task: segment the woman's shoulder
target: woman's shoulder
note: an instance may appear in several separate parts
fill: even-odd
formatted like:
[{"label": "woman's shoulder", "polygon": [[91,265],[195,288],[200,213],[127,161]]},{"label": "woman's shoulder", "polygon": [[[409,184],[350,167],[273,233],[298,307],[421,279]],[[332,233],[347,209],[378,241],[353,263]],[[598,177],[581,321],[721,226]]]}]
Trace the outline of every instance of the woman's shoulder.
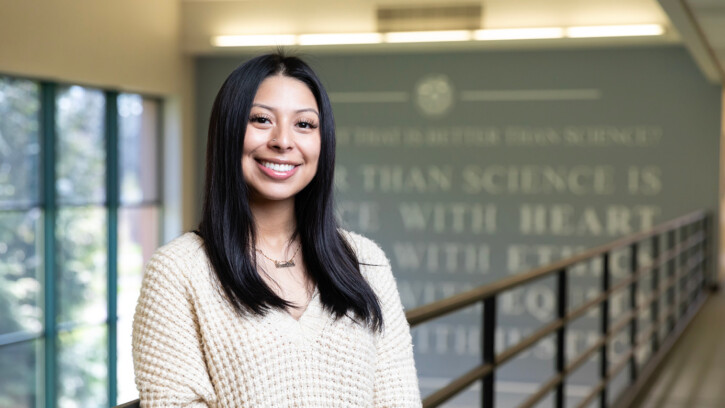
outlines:
[{"label": "woman's shoulder", "polygon": [[350,244],[355,252],[360,266],[360,272],[371,285],[376,292],[386,291],[386,288],[395,287],[395,281],[390,262],[382,248],[376,242],[369,238],[353,232],[341,230],[342,234]]},{"label": "woman's shoulder", "polygon": [[150,272],[163,274],[186,275],[189,271],[198,267],[198,265],[206,263],[206,255],[203,244],[203,239],[193,232],[187,232],[158,248],[152,256],[146,266],[146,273]]},{"label": "woman's shoulder", "polygon": [[371,239],[367,237],[351,231],[340,229],[340,232],[354,250],[359,262],[363,264],[382,265],[390,263],[381,246]]},{"label": "woman's shoulder", "polygon": [[197,234],[193,232],[186,232],[158,248],[155,254],[164,254],[168,256],[194,256],[204,252],[203,243],[203,239]]}]

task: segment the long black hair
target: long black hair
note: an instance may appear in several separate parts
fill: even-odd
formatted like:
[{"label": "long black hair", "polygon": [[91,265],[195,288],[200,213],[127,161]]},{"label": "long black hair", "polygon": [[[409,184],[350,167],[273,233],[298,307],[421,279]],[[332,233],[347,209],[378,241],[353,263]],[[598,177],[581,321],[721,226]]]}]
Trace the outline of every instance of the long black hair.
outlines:
[{"label": "long black hair", "polygon": [[249,188],[245,182],[241,162],[244,137],[252,104],[260,83],[269,76],[282,75],[302,81],[314,95],[320,114],[321,149],[316,174],[309,184],[297,194],[295,199],[296,237],[300,238],[301,250],[309,276],[318,286],[321,302],[335,317],[350,316],[376,330],[382,329],[382,314],[378,299],[360,272],[360,264],[351,246],[341,234],[334,214],[333,197],[333,185],[335,158],[335,125],[329,98],[320,80],[310,67],[298,58],[277,53],[256,57],[237,67],[224,82],[215,99],[210,118],[206,162],[205,195],[199,233],[203,239],[206,253],[227,297],[237,311],[263,315],[271,308],[283,309],[292,305],[272,291],[257,272],[255,249],[256,230],[249,204]]}]

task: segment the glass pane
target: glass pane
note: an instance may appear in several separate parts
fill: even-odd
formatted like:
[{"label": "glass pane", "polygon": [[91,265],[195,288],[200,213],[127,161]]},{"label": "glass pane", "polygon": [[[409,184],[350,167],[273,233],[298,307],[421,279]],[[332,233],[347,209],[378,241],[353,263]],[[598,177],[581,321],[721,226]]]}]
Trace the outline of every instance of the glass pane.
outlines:
[{"label": "glass pane", "polygon": [[40,151],[39,134],[39,88],[37,84],[30,81],[0,77],[0,134],[0,207],[21,206],[30,206],[38,201],[39,193],[39,155]]},{"label": "glass pane", "polygon": [[121,94],[118,99],[119,121],[119,134],[120,196],[121,202],[125,204],[156,201],[158,197],[157,173],[158,165],[157,153],[159,120],[159,102],[143,98],[139,95],[127,94]]},{"label": "glass pane", "polygon": [[105,183],[106,163],[104,130],[105,124],[105,101],[103,92],[77,86],[59,88],[57,100],[57,125],[58,137],[56,149],[56,188],[59,201],[63,203],[102,203],[105,199]]},{"label": "glass pane", "polygon": [[118,237],[119,241],[118,264],[118,304],[119,316],[132,317],[139,294],[143,267],[159,245],[159,221],[160,213],[159,208],[152,206],[135,208],[120,208],[118,215]]},{"label": "glass pane", "polygon": [[107,314],[107,213],[104,207],[76,207],[72,208],[61,208],[58,212],[57,225],[57,256],[58,272],[57,276],[58,310],[58,322],[97,323],[105,321]]},{"label": "glass pane", "polygon": [[159,244],[159,218],[160,212],[157,207],[149,206],[137,208],[119,208],[118,230],[119,234],[118,273],[118,313],[119,317],[117,329],[117,383],[118,401],[127,401],[139,398],[134,381],[133,362],[131,350],[131,332],[133,315],[140,291],[143,267]]},{"label": "glass pane", "polygon": [[23,212],[17,211],[0,212],[0,334],[22,331],[38,332],[42,329],[41,276],[42,259],[41,244],[42,239],[41,226],[41,211],[37,209]]},{"label": "glass pane", "polygon": [[159,199],[158,186],[158,170],[159,166],[157,152],[159,137],[159,102],[143,98],[139,95],[123,94],[118,97],[119,156],[121,195],[121,203],[130,204],[155,201]]},{"label": "glass pane", "polygon": [[132,334],[132,317],[119,317],[117,324],[117,399],[119,403],[137,399],[139,395],[135,385],[133,365],[132,346],[131,338]]},{"label": "glass pane", "polygon": [[42,371],[42,340],[35,340],[0,347],[0,407],[7,408],[33,408],[39,405],[37,399],[42,398],[40,393],[42,382],[40,375]]},{"label": "glass pane", "polygon": [[107,366],[108,362],[107,343],[107,327],[103,326],[75,330],[59,334],[57,343],[58,363],[57,391],[58,407],[64,408],[108,407],[107,389],[108,385]]}]

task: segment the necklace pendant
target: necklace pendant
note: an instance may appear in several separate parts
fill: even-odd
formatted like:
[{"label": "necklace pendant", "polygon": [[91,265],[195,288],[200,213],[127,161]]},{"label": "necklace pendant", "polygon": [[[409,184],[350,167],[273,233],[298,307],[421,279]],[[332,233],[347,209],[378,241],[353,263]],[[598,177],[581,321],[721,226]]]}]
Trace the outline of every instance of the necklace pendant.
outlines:
[{"label": "necklace pendant", "polygon": [[284,262],[274,261],[275,263],[276,268],[285,268],[294,267],[295,265],[294,261],[292,260],[291,260]]}]

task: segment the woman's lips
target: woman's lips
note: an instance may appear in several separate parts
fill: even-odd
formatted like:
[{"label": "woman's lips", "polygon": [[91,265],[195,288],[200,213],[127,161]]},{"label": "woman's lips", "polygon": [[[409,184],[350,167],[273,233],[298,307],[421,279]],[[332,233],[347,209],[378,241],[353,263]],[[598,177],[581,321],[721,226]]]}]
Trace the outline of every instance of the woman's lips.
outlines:
[{"label": "woman's lips", "polygon": [[[261,171],[273,179],[282,180],[286,179],[292,176],[296,172],[300,165],[292,165],[280,164],[267,161],[261,162],[257,160],[257,164]],[[270,168],[275,167],[277,168]]]}]

